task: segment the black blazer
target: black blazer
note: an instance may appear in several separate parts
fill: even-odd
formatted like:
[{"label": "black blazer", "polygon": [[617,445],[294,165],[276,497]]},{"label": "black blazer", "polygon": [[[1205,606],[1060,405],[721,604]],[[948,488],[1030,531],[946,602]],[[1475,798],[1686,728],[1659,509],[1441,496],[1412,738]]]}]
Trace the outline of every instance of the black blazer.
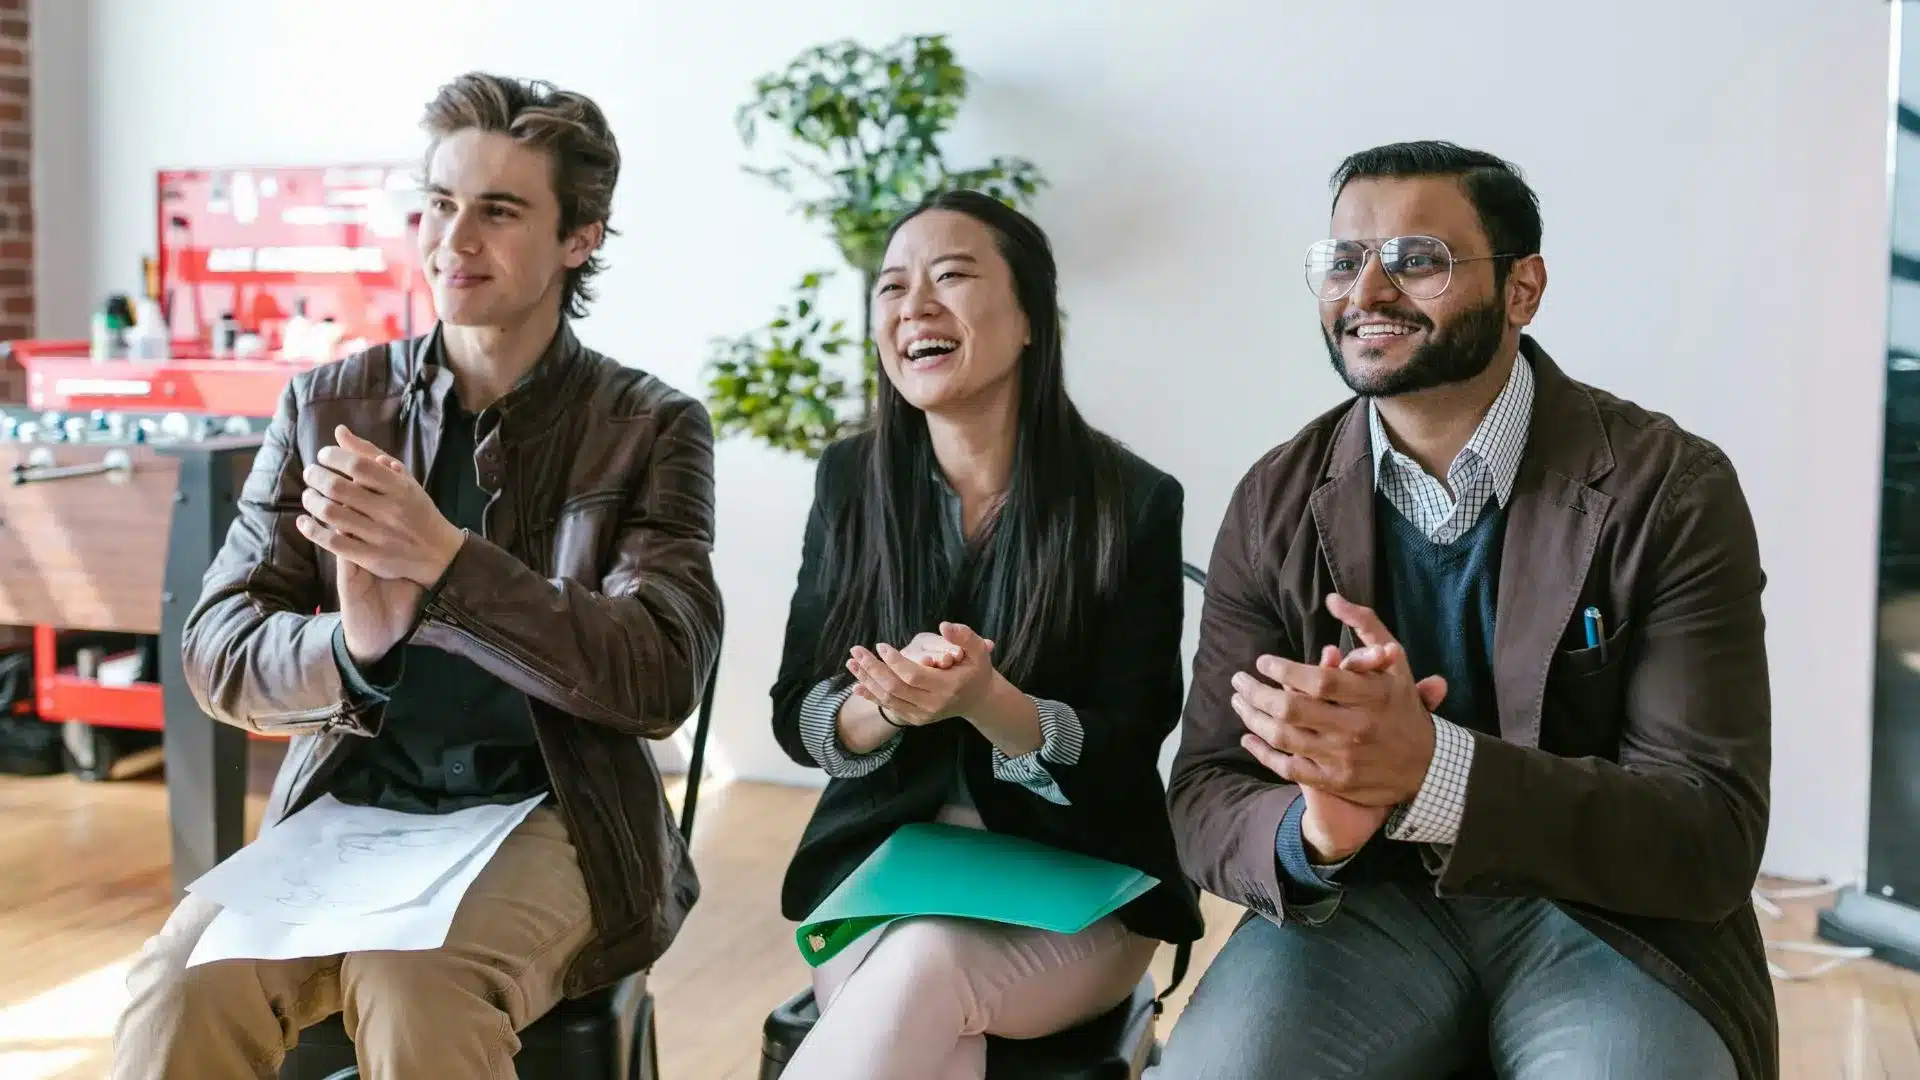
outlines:
[{"label": "black blazer", "polygon": [[[1137,934],[1175,944],[1196,940],[1204,932],[1196,891],[1180,869],[1158,768],[1159,749],[1179,720],[1183,696],[1180,644],[1184,621],[1181,537],[1183,491],[1178,481],[1129,453],[1124,458],[1130,511],[1123,582],[1115,600],[1097,622],[1103,629],[1087,663],[1043,663],[1022,691],[1074,707],[1085,733],[1079,762],[1045,766],[1071,805],[1059,805],[992,775],[991,742],[959,718],[904,732],[894,756],[863,778],[831,778],[802,837],[782,885],[782,913],[799,922],[900,825],[933,820],[948,799],[958,755],[977,811],[989,829],[1138,868],[1161,883],[1119,911],[1122,922]],[[788,620],[780,672],[772,690],[774,734],[787,754],[803,766],[818,767],[801,740],[801,702],[821,677],[815,666],[816,647],[829,605],[822,591],[827,524],[864,477],[864,439],[857,437],[829,448],[818,463],[815,500],[806,526],[802,562]]]}]

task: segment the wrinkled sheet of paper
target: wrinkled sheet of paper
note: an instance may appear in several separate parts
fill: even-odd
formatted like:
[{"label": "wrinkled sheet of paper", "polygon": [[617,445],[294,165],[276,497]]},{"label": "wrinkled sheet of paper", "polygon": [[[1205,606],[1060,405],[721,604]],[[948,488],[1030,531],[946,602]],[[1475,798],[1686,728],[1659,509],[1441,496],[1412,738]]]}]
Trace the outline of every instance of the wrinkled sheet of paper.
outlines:
[{"label": "wrinkled sheet of paper", "polygon": [[222,905],[188,959],[188,967],[225,959],[274,960],[336,955],[349,952],[425,950],[443,946],[460,901],[507,836],[545,797],[539,796],[518,804],[476,807],[445,815],[410,815],[342,804],[326,797],[284,821],[188,887],[191,892]]}]

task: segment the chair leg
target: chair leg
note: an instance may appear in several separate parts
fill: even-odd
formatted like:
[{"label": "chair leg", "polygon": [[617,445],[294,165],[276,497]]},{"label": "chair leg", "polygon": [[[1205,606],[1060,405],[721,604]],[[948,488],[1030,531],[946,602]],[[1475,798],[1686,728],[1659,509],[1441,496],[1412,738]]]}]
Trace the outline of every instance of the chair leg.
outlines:
[{"label": "chair leg", "polygon": [[634,1033],[634,1044],[630,1056],[631,1062],[629,1070],[630,1080],[660,1080],[660,1075],[657,1026],[654,1004],[650,1000],[644,1016],[640,1017]]},{"label": "chair leg", "polygon": [[648,1080],[661,1080],[661,1071],[659,1057],[659,1039],[657,1027],[657,1012],[650,1009],[648,1019],[648,1044],[647,1048],[648,1070]]}]

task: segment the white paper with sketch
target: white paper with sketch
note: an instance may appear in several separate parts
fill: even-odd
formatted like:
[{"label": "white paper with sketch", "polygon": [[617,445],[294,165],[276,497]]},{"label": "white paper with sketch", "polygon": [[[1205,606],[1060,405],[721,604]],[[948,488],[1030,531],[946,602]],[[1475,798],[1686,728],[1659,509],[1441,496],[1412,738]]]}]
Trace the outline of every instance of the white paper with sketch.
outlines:
[{"label": "white paper with sketch", "polygon": [[213,919],[189,956],[188,967],[226,959],[276,960],[338,955],[351,952],[427,950],[443,946],[462,898],[512,830],[544,800],[540,796],[505,808],[510,814],[495,816],[495,829],[439,880],[431,883],[416,898],[397,907],[365,914],[291,923],[226,907]]},{"label": "white paper with sketch", "polygon": [[285,922],[307,922],[365,914],[399,907],[421,898],[431,886],[445,878],[495,832],[503,821],[523,819],[540,797],[521,804],[477,806],[446,814],[417,814],[343,803],[325,794],[186,886],[188,891],[228,909]]}]

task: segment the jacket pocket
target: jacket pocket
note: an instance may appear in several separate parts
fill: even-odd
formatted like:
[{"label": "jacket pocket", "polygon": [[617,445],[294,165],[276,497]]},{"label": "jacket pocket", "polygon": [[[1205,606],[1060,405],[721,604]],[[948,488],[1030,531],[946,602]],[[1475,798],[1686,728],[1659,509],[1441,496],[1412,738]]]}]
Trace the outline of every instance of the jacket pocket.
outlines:
[{"label": "jacket pocket", "polygon": [[1606,639],[1599,645],[1559,651],[1556,655],[1550,673],[1550,680],[1556,677],[1579,679],[1618,665],[1625,654],[1632,625],[1630,620],[1614,628]]},{"label": "jacket pocket", "polygon": [[1624,720],[1626,677],[1629,667],[1632,625],[1625,623],[1615,628],[1600,645],[1556,652],[1549,670],[1541,726],[1541,748],[1566,757],[1598,757],[1617,761]]}]

